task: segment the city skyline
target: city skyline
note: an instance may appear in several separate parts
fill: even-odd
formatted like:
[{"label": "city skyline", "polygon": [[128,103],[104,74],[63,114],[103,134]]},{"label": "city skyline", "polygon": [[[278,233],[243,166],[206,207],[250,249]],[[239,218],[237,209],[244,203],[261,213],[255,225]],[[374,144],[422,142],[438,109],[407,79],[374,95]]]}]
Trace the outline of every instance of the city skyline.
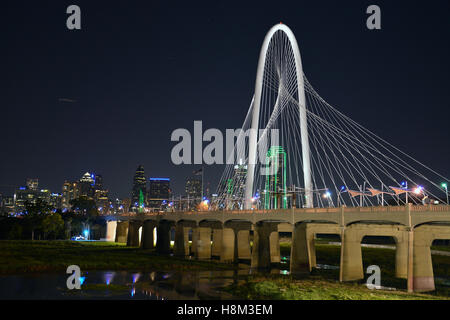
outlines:
[{"label": "city skyline", "polygon": [[[7,61],[4,82],[4,122],[0,130],[8,139],[8,154],[0,160],[0,193],[8,195],[28,177],[37,177],[49,190],[60,190],[64,180],[75,180],[84,172],[100,172],[105,178],[105,183],[114,197],[129,197],[133,174],[138,164],[142,162],[149,176],[171,177],[175,194],[182,194],[186,177],[200,166],[176,166],[170,163],[170,132],[177,128],[191,128],[194,120],[202,119],[206,128],[239,128],[251,98],[260,40],[268,27],[279,21],[287,23],[296,33],[310,80],[321,89],[321,94],[347,115],[443,175],[449,177],[448,156],[448,108],[442,103],[449,99],[447,74],[449,69],[448,21],[444,16],[449,4],[441,4],[424,8],[409,7],[406,12],[401,4],[383,3],[383,29],[376,33],[369,33],[365,27],[364,5],[347,8],[334,4],[291,4],[288,10],[275,9],[269,13],[242,3],[242,15],[236,16],[233,9],[222,3],[210,4],[204,8],[183,4],[169,8],[163,4],[101,6],[81,1],[84,25],[78,33],[65,29],[65,3],[44,9],[33,3],[25,13],[18,5],[8,3],[9,15],[2,21],[8,25],[5,41]],[[213,191],[224,166],[204,166],[206,180]],[[41,26],[35,30],[11,21],[19,17]],[[119,15],[123,24],[112,23]],[[415,21],[414,33],[410,29],[411,19]],[[228,111],[217,117],[218,109]],[[122,12],[128,12],[130,18],[123,18]],[[318,20],[329,20],[326,27]],[[44,15],[45,21],[35,20]],[[158,33],[162,25],[165,33]],[[190,30],[197,30],[193,37]]]}]

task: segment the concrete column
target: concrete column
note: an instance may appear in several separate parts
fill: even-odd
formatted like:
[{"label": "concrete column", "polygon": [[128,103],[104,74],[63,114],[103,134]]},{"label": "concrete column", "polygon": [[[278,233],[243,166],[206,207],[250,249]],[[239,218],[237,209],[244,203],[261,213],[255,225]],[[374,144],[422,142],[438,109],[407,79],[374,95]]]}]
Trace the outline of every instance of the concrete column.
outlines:
[{"label": "concrete column", "polygon": [[240,230],[237,234],[238,257],[238,259],[246,259],[250,260],[251,259],[250,238],[250,230]]},{"label": "concrete column", "polygon": [[107,221],[106,234],[105,239],[106,237],[106,241],[110,242],[114,242],[115,240],[117,224],[117,221]]},{"label": "concrete column", "polygon": [[139,221],[130,221],[129,224],[127,239],[127,246],[130,246],[139,247],[140,242],[139,235],[139,229],[141,225],[141,222]]},{"label": "concrete column", "polygon": [[191,253],[196,254],[198,242],[199,236],[199,232],[197,227],[193,228],[192,229],[192,234],[191,249]]},{"label": "concrete column", "polygon": [[175,236],[174,249],[174,253],[176,256],[180,256],[184,257],[189,255],[189,251],[188,234],[189,228],[184,227],[182,224],[177,224],[175,228]]},{"label": "concrete column", "polygon": [[213,229],[213,237],[212,252],[212,256],[216,256],[220,257],[222,248],[222,244],[223,230],[221,229]]},{"label": "concrete column", "polygon": [[151,220],[146,220],[143,225],[142,234],[142,248],[145,249],[153,249],[154,247],[154,229],[156,226],[156,222]]},{"label": "concrete column", "polygon": [[157,240],[156,249],[158,253],[163,254],[169,254],[170,252],[170,232],[172,223],[168,221],[160,221],[157,227]]},{"label": "concrete column", "polygon": [[127,221],[126,221],[117,222],[117,224],[115,242],[121,243],[125,243],[127,242],[128,228],[129,222]]},{"label": "concrete column", "polygon": [[407,279],[408,267],[408,231],[405,231],[405,235],[396,239],[396,277],[399,278]]},{"label": "concrete column", "polygon": [[233,229],[229,228],[224,228],[222,231],[222,248],[220,256],[220,261],[223,262],[233,262],[234,258],[234,242],[235,244],[234,238],[235,238]]},{"label": "concrete column", "polygon": [[299,223],[294,226],[291,247],[291,256],[290,269],[291,274],[298,274],[309,273],[312,267],[310,261],[311,254],[310,251],[310,245],[307,240],[307,223]]},{"label": "concrete column", "polygon": [[252,259],[251,266],[255,268],[269,268],[271,263],[270,248],[270,234],[273,232],[278,231],[277,227],[278,223],[270,222],[260,222],[255,225],[254,232]]},{"label": "concrete column", "polygon": [[207,227],[199,227],[197,228],[198,232],[198,237],[196,254],[196,258],[199,259],[210,259],[211,257],[211,228]]},{"label": "concrete column", "polygon": [[432,264],[431,251],[430,249],[431,241],[427,241],[427,237],[420,232],[415,232],[414,237],[413,260],[413,286],[414,292],[422,292],[431,291],[435,290],[434,277]]},{"label": "concrete column", "polygon": [[278,229],[276,232],[272,232],[270,235],[269,241],[270,243],[270,251],[271,263],[278,263],[281,261],[280,252],[279,236]]},{"label": "concrete column", "polygon": [[364,278],[361,247],[361,237],[358,231],[349,227],[345,229],[344,241],[341,246],[341,250],[343,250],[341,264],[340,266],[342,270],[342,281],[350,281],[362,279]]}]

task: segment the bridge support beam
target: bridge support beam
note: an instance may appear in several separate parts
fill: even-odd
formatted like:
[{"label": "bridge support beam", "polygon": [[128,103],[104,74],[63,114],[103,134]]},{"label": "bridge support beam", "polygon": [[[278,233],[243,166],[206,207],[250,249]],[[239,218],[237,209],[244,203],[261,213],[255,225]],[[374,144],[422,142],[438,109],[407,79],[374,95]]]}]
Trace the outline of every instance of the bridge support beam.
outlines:
[{"label": "bridge support beam", "polygon": [[145,249],[152,249],[156,246],[154,246],[155,241],[154,236],[154,230],[157,226],[157,222],[152,220],[145,220],[143,224],[142,237],[141,244],[142,242],[142,248]]},{"label": "bridge support beam", "polygon": [[199,232],[197,227],[193,228],[192,229],[192,234],[191,249],[191,253],[195,255],[197,251],[198,242],[199,238]]},{"label": "bridge support beam", "polygon": [[364,278],[362,258],[361,243],[362,238],[358,232],[351,227],[347,227],[344,231],[344,240],[341,244],[341,251],[342,249],[340,265],[342,277],[342,281],[350,281],[359,280]]},{"label": "bridge support beam", "polygon": [[222,248],[223,234],[223,229],[213,229],[213,233],[212,237],[213,239],[212,247],[212,251],[211,255],[213,256],[220,257],[221,255]]},{"label": "bridge support beam", "polygon": [[431,254],[431,248],[432,242],[436,239],[446,240],[450,239],[450,229],[448,226],[440,225],[422,225],[414,229],[413,262],[413,291],[418,292],[435,291],[434,277]]},{"label": "bridge support beam", "polygon": [[233,262],[234,259],[235,243],[234,239],[235,237],[233,229],[229,228],[224,228],[222,231],[222,248],[220,256],[220,261],[223,262],[229,263]]},{"label": "bridge support beam", "polygon": [[106,236],[105,234],[106,241],[113,242],[115,241],[116,231],[117,225],[117,221],[107,221],[106,232]]},{"label": "bridge support beam", "polygon": [[249,232],[252,228],[252,224],[247,221],[229,221],[225,223],[225,227],[233,229],[234,238],[233,253],[233,262],[238,263],[240,259],[251,259],[250,248],[250,241]]},{"label": "bridge support beam", "polygon": [[238,259],[252,260],[251,259],[250,236],[250,230],[239,230],[237,234],[237,243]]},{"label": "bridge support beam", "polygon": [[196,258],[202,260],[211,258],[211,228],[207,227],[199,227],[197,228],[198,238],[196,252]]},{"label": "bridge support beam", "polygon": [[397,279],[398,278],[406,279],[408,278],[407,273],[408,275],[408,260],[409,236],[409,232],[405,231],[403,235],[397,238],[396,239],[396,263],[395,265],[396,269],[395,270]]},{"label": "bridge support beam", "polygon": [[278,232],[278,222],[263,222],[256,223],[254,230],[253,245],[251,266],[255,268],[269,268],[271,263],[270,248],[270,235],[274,232]]},{"label": "bridge support beam", "polygon": [[119,221],[117,222],[116,233],[115,242],[122,243],[126,243],[127,241],[128,230],[129,222],[127,221]]},{"label": "bridge support beam", "polygon": [[156,249],[159,254],[169,254],[170,252],[170,235],[171,227],[175,224],[171,221],[165,220],[161,220],[158,225],[157,228],[157,240]]},{"label": "bridge support beam", "polygon": [[[312,238],[308,237],[307,230],[307,223],[299,223],[294,226],[294,229],[292,238],[291,251],[291,261],[290,263],[291,275],[309,273],[312,269],[312,264],[311,260],[312,254],[312,250],[314,250],[314,243],[310,241],[312,240],[313,242],[314,234],[312,234]],[[314,257],[315,259],[315,252]]]},{"label": "bridge support beam", "polygon": [[178,223],[175,228],[175,232],[174,251],[174,255],[182,257],[187,256],[189,256],[189,232],[190,228],[189,227],[185,227],[181,224]]},{"label": "bridge support beam", "polygon": [[129,224],[127,238],[127,246],[132,246],[136,247],[140,246],[139,228],[141,227],[141,222],[139,221],[130,221]]},{"label": "bridge support beam", "polygon": [[270,246],[270,251],[271,263],[278,263],[281,261],[280,250],[279,237],[278,228],[276,231],[271,233],[269,238]]},{"label": "bridge support beam", "polygon": [[426,292],[435,290],[434,277],[431,254],[431,247],[432,242],[437,236],[433,234],[434,228],[431,226],[421,226],[414,229],[413,253],[413,288],[414,292]]}]

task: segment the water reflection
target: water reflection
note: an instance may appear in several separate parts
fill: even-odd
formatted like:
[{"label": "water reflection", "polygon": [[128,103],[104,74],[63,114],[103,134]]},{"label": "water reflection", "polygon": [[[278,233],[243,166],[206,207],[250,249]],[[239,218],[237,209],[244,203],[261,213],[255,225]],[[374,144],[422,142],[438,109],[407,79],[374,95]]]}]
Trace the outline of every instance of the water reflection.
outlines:
[{"label": "water reflection", "polygon": [[[243,283],[248,275],[258,273],[247,266],[242,266],[242,269],[234,270],[192,271],[187,272],[167,271],[136,272],[120,271],[92,271],[83,273],[81,290],[68,290],[66,286],[67,275],[63,273],[56,274],[52,273],[44,274],[4,276],[0,276],[0,299],[149,299],[153,300],[178,299],[196,300],[201,299],[233,299],[234,297],[222,290],[226,286]],[[283,274],[289,274],[288,270],[272,269],[270,273]]]}]

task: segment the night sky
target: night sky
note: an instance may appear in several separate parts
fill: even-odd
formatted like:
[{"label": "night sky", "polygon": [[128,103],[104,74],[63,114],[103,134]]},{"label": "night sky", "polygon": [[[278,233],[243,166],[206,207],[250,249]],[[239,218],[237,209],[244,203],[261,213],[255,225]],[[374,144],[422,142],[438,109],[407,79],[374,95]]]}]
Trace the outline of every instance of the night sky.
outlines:
[{"label": "night sky", "polygon": [[[1,123],[0,192],[11,196],[15,186],[24,185],[27,177],[39,178],[40,186],[59,193],[65,179],[77,180],[87,171],[101,174],[112,196],[129,197],[135,168],[142,163],[147,177],[171,177],[175,194],[183,192],[185,178],[199,166],[176,166],[171,163],[170,152],[175,143],[170,141],[170,134],[177,128],[186,128],[193,132],[193,120],[202,120],[204,128],[240,128],[253,95],[259,51],[266,33],[273,25],[282,21],[292,29],[300,46],[304,70],[310,82],[325,100],[356,121],[444,176],[450,177],[449,152],[450,126],[450,2],[433,0],[420,2],[406,1],[253,1],[119,1],[1,1],[1,46],[0,74],[1,80]],[[366,9],[371,3],[381,6],[382,30],[371,31],[366,28]],[[81,9],[81,30],[71,31],[66,28],[66,7],[76,3]],[[205,178],[214,190],[224,166],[206,166]]]}]

